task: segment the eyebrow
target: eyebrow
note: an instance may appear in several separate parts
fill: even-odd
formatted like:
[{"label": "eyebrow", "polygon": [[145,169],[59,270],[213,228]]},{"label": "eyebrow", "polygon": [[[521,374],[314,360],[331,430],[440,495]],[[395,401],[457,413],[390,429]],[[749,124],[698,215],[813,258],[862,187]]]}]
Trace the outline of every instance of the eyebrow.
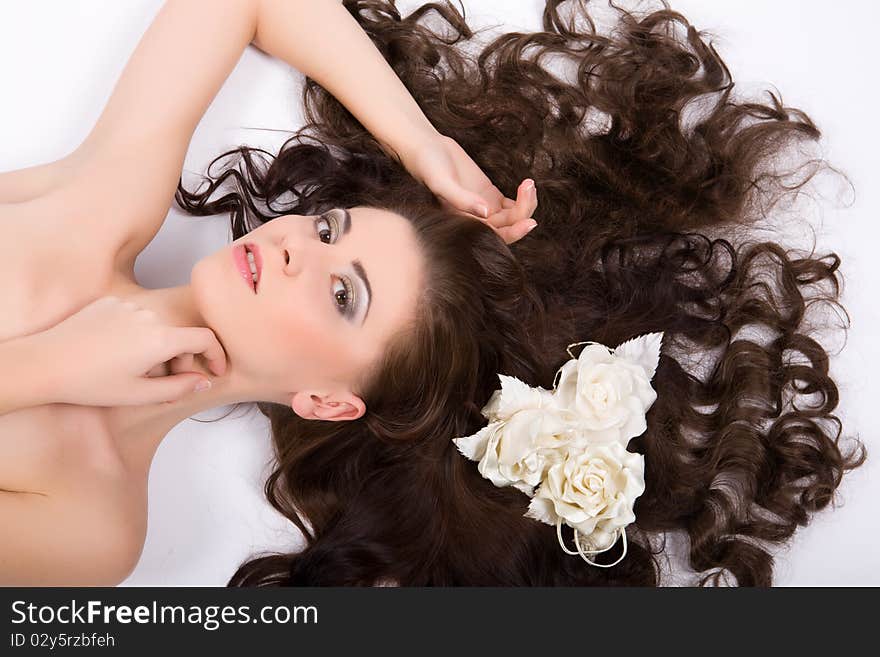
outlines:
[{"label": "eyebrow", "polygon": [[[354,260],[351,264],[356,274],[361,280],[366,290],[367,301],[366,308],[361,324],[362,326],[365,322],[370,309],[372,297],[370,282],[365,270],[360,260]],[[351,215],[347,209],[342,208],[343,215],[342,228],[342,235],[346,234],[350,231],[352,223]]]}]

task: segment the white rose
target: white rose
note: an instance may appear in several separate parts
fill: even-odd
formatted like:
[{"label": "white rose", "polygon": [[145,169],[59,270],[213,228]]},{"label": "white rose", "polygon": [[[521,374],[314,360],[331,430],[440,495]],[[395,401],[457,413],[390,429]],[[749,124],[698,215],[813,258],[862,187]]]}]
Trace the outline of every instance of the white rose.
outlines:
[{"label": "white rose", "polygon": [[644,457],[640,454],[628,452],[622,444],[614,442],[606,444],[588,443],[581,449],[567,453],[564,460],[549,467],[543,482],[535,492],[525,515],[554,526],[560,521],[578,530],[596,550],[607,548],[615,541],[617,530],[635,521],[633,509],[635,499],[644,492]]},{"label": "white rose", "polygon": [[577,359],[571,359],[560,368],[558,384],[553,392],[560,407],[567,411],[567,417],[577,428],[590,431],[589,442],[619,442],[625,447],[631,438],[641,435],[647,429],[646,413],[656,399],[656,393],[650,384],[658,361],[662,332],[646,335],[624,343],[611,353],[604,345],[590,344],[583,349]]},{"label": "white rose", "polygon": [[490,423],[471,436],[452,439],[460,452],[472,460],[479,460],[478,471],[498,487],[512,485],[528,495],[532,495],[534,487],[539,484],[548,465],[559,459],[553,446],[566,443],[569,426],[555,409],[536,409],[519,410],[507,419]]}]

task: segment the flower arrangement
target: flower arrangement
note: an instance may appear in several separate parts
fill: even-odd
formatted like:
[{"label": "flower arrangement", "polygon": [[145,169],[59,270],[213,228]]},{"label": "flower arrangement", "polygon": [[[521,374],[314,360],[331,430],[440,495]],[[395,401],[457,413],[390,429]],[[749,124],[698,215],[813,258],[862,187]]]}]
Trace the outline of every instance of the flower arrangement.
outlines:
[{"label": "flower arrangement", "polygon": [[[567,346],[570,359],[555,373],[553,390],[529,386],[517,378],[499,374],[501,388],[495,391],[481,411],[489,423],[473,435],[452,439],[463,456],[478,462],[478,472],[497,486],[514,486],[532,498],[525,516],[556,526],[560,547],[568,554],[578,554],[590,564],[606,568],[618,564],[626,554],[626,526],[635,520],[633,509],[635,499],[644,492],[644,456],[626,450],[629,441],[646,431],[646,413],[657,398],[651,382],[658,364],[663,333],[651,333],[629,340],[612,349],[595,342],[580,342]],[[623,536],[623,555],[612,564],[597,564],[586,556],[609,550]],[[561,524],[572,526],[576,551],[569,550],[562,541]],[[571,352],[572,346],[587,345],[575,359]]]}]

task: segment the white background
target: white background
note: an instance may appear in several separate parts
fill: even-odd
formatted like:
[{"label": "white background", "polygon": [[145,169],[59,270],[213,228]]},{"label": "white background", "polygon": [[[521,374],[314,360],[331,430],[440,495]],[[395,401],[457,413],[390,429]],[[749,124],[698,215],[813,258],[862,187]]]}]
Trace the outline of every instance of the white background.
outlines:
[{"label": "white background", "polygon": [[[777,585],[880,585],[880,518],[874,502],[880,498],[880,479],[875,462],[880,445],[874,434],[880,355],[874,337],[880,329],[876,300],[878,222],[877,139],[876,32],[880,11],[876,3],[860,0],[840,2],[731,0],[725,1],[676,0],[670,4],[709,36],[730,69],[739,94],[777,88],[785,104],[806,111],[822,132],[821,154],[850,177],[856,191],[830,197],[814,208],[820,251],[833,250],[842,255],[845,280],[843,300],[854,321],[844,349],[831,363],[841,394],[840,414],[846,431],[857,433],[870,449],[868,463],[846,477],[838,494],[839,508],[816,515],[809,527],[799,529],[790,548],[779,552],[775,573]],[[300,545],[291,525],[269,508],[260,491],[270,453],[267,423],[257,411],[241,412],[210,425],[187,419],[170,432],[158,451],[150,477],[149,532],[141,561],[126,585],[223,585],[242,559],[262,548]],[[0,172],[59,159],[78,146],[97,120],[131,52],[162,4],[161,0],[0,0]],[[243,142],[275,151],[287,134],[251,128],[290,130],[300,125],[299,94],[301,76],[283,63],[249,48],[205,115],[191,141],[184,168],[201,173],[212,157]],[[189,218],[173,208],[161,232],[137,260],[136,275],[147,288],[186,283],[192,263],[229,241],[227,217]],[[515,31],[540,27],[541,0],[465,0],[470,25],[502,24]],[[228,407],[200,415],[201,420],[222,416]],[[407,0],[398,4],[404,12],[421,3]],[[6,240],[15,237],[15,226],[5,226]]]}]

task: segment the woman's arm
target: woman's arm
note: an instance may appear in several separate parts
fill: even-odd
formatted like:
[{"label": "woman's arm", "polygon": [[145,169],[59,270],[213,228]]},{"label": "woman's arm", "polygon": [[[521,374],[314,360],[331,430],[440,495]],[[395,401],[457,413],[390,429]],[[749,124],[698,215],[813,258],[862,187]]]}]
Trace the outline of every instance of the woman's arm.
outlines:
[{"label": "woman's arm", "polygon": [[487,223],[509,244],[527,233],[535,223],[530,218],[536,207],[537,199],[533,184],[529,192],[527,180],[515,201],[504,196],[455,141],[439,133],[426,117],[415,100],[364,31],[339,0],[259,0],[256,34],[253,43],[262,50],[286,62],[317,82],[343,104],[378,141],[388,155],[396,156],[414,177],[422,182],[453,209],[488,219]]},{"label": "woman's arm", "polygon": [[[121,75],[97,123],[79,147],[64,160],[67,165],[59,183],[49,192],[67,215],[62,219],[73,229],[89,232],[106,250],[121,253],[124,261],[132,260],[150,242],[161,227],[174,196],[191,136],[201,117],[250,42],[279,57],[326,87],[386,146],[398,152],[407,168],[423,139],[435,144],[437,133],[367,35],[337,0],[167,0],[141,39]],[[449,175],[418,176],[434,191],[462,209],[471,207],[487,181],[482,175],[476,183],[458,178],[451,166]],[[456,197],[441,190],[459,185],[468,188]],[[484,199],[500,210],[502,194],[494,190],[496,199]],[[465,154],[466,165],[478,170]]]},{"label": "woman's arm", "polygon": [[[112,406],[170,402],[201,390],[195,386],[203,382],[210,384],[210,378],[194,370],[191,365],[193,356],[203,357],[213,375],[222,375],[226,368],[226,355],[212,330],[202,327],[185,327],[168,325],[153,312],[113,296],[104,296],[95,300],[54,326],[39,332],[0,343],[0,415],[22,408],[55,402],[93,406]],[[171,374],[152,376],[164,364],[168,364]]]},{"label": "woman's arm", "polygon": [[0,342],[0,390],[0,415],[20,409],[43,404],[52,403],[52,393],[47,388],[47,378],[41,367],[35,366],[40,360],[38,333]]},{"label": "woman's arm", "polygon": [[9,202],[49,196],[57,209],[54,220],[90,237],[104,250],[113,254],[130,247],[134,257],[151,241],[161,226],[171,205],[191,137],[203,114],[255,35],[258,0],[166,0],[134,49],[96,123],[77,149],[58,161],[35,167],[0,174],[0,189],[9,191]]},{"label": "woman's arm", "polygon": [[[85,151],[120,150],[120,142],[126,146],[148,146],[148,139],[161,136],[189,138],[217,91],[249,43],[285,61],[326,88],[383,144],[402,154],[411,152],[418,142],[438,134],[410,94],[356,21],[337,0],[168,0],[137,46],[99,120],[80,150]],[[189,140],[163,144],[183,156]]]},{"label": "woman's arm", "polygon": [[257,27],[254,45],[269,54],[283,60],[320,84],[345,106],[392,156],[395,150],[406,166],[420,145],[438,134],[411,95],[357,22],[342,5],[341,0],[259,0]]},{"label": "woman's arm", "polygon": [[489,223],[508,244],[522,237],[534,223],[529,220],[537,198],[527,192],[515,201],[504,196],[455,141],[439,133],[426,117],[415,100],[364,31],[339,0],[259,0],[256,34],[253,43],[262,50],[286,62],[317,82],[343,104],[377,140],[389,156],[397,157],[412,175],[422,182],[453,209],[489,219]]},{"label": "woman's arm", "polygon": [[0,204],[19,203],[29,201],[45,194],[58,186],[70,172],[71,162],[67,157],[58,160],[14,170],[0,173]]},{"label": "woman's arm", "polygon": [[[418,134],[434,132],[419,109],[372,43],[337,0],[166,0],[133,52],[96,123],[80,146],[64,159],[63,177],[54,175],[46,183],[62,208],[69,208],[70,227],[91,232],[109,250],[122,250],[125,258],[138,255],[160,229],[174,196],[191,136],[206,109],[250,43],[271,51],[339,95],[366,127],[377,131],[377,138],[404,152]],[[341,44],[332,60],[320,61],[332,51],[332,44]],[[362,84],[369,75],[373,80],[372,86]]]}]

